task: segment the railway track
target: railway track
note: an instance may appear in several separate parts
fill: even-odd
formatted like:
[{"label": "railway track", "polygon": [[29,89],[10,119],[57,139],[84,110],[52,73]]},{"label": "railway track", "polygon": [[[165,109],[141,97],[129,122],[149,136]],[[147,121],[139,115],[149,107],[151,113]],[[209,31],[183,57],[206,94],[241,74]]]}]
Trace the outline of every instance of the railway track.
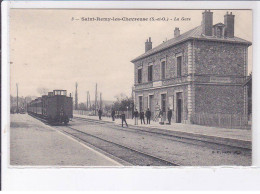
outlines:
[{"label": "railway track", "polygon": [[251,152],[251,149],[240,147],[235,146],[231,145],[226,145],[209,141],[206,139],[200,139],[184,136],[180,136],[172,134],[170,134],[167,132],[162,130],[158,131],[157,129],[149,128],[149,130],[147,129],[141,129],[137,127],[134,127],[130,126],[127,128],[122,128],[121,126],[115,125],[112,121],[111,123],[106,121],[95,120],[86,118],[78,117],[74,117],[74,119],[83,121],[98,125],[106,124],[107,127],[111,127],[111,128],[123,131],[131,132],[135,133],[135,132],[148,134],[151,135],[155,135],[166,138],[183,143],[189,144],[192,145],[198,145],[205,146],[205,145],[213,147],[213,148],[221,146],[225,147],[229,147],[234,149],[238,149],[237,148],[242,150]]},{"label": "railway track", "polygon": [[[90,133],[83,128],[77,129],[77,126],[82,127],[86,121],[86,123],[90,123],[87,126],[99,127],[97,126],[104,127],[110,129],[121,131],[125,131],[129,133],[134,133],[137,135],[148,135],[152,136],[165,139],[172,141],[177,141],[186,144],[192,144],[198,146],[206,147],[215,151],[219,150],[223,153],[235,153],[241,154],[247,157],[247,156],[251,155],[251,150],[247,149],[241,149],[238,147],[229,146],[225,145],[217,144],[210,142],[208,143],[204,141],[182,138],[184,137],[175,137],[174,134],[164,134],[165,132],[164,130],[161,134],[160,131],[150,131],[150,129],[143,130],[138,128],[134,126],[130,126],[129,128],[124,128],[111,122],[95,120],[91,119],[76,117],[75,120],[81,120],[85,122],[79,123],[81,122],[75,122],[68,125],[60,125],[52,126],[57,130],[71,137],[92,148],[125,166],[181,166],[180,161],[176,162],[179,158],[170,158],[163,155],[156,152],[150,152],[148,153],[140,147],[131,144],[130,147],[124,141],[120,143],[116,140],[116,142],[107,137],[102,137],[102,133]],[[33,116],[35,115],[30,115],[32,116],[48,125],[44,119]]]},{"label": "railway track", "polygon": [[123,161],[125,164],[137,166],[180,166],[172,161],[168,161],[164,159],[158,157],[135,149],[103,138],[82,131],[69,126],[67,126],[63,128],[57,128],[57,129],[66,134],[72,137],[77,139],[86,144],[91,146],[104,153],[108,156],[113,156],[113,159],[118,159],[118,162]]}]

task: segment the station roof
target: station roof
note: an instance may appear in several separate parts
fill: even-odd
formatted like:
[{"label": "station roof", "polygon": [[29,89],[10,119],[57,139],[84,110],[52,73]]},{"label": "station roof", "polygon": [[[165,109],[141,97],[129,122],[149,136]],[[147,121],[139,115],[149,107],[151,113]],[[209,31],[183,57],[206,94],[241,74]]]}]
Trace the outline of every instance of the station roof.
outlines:
[{"label": "station roof", "polygon": [[220,38],[213,36],[206,36],[202,34],[202,26],[200,25],[182,34],[175,38],[169,39],[168,41],[164,42],[161,44],[148,51],[134,59],[130,62],[135,62],[141,59],[156,53],[171,47],[187,40],[193,39],[202,40],[216,41],[223,42],[237,43],[244,44],[250,46],[252,43],[246,40],[236,37],[230,38],[226,37],[224,38]]}]

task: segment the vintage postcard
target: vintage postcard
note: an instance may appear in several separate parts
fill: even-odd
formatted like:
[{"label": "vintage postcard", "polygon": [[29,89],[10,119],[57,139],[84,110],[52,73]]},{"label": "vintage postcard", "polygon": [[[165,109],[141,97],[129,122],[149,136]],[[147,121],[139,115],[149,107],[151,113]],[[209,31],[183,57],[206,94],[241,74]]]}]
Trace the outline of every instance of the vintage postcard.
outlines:
[{"label": "vintage postcard", "polygon": [[252,162],[252,135],[251,131],[252,115],[252,10],[212,9],[181,10],[169,9],[10,9],[9,39],[10,43],[10,112],[10,166],[15,167],[37,166],[66,167],[104,167],[171,166],[250,166]]}]

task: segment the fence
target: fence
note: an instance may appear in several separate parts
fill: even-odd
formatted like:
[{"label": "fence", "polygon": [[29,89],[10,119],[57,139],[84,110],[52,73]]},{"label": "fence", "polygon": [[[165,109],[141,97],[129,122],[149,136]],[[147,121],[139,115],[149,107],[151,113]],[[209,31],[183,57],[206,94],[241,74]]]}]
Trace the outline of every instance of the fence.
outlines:
[{"label": "fence", "polygon": [[90,116],[95,114],[94,113],[93,111],[79,110],[73,110],[74,115],[75,114],[84,115]]},{"label": "fence", "polygon": [[[95,116],[95,112],[94,111],[78,110],[73,110],[74,115],[75,114],[84,115],[91,116]],[[127,119],[131,119],[132,117],[132,111],[130,110],[128,111],[124,111],[125,114]],[[103,111],[102,116],[105,117],[111,117],[111,112],[109,111]],[[115,111],[115,116],[116,118],[120,118],[120,117],[122,113],[121,111]],[[96,113],[96,117],[98,114],[98,110]]]},{"label": "fence", "polygon": [[220,127],[227,128],[244,128],[249,129],[250,127],[250,125],[248,123],[248,116],[235,114],[216,114],[200,113],[196,113],[191,116],[191,121],[194,125],[195,124],[203,125]]}]

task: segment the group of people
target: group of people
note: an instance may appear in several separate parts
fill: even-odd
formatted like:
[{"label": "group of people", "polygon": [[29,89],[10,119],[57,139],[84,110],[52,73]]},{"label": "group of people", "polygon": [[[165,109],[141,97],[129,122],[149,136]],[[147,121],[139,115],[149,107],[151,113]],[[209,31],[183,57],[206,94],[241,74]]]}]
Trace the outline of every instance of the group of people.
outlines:
[{"label": "group of people", "polygon": [[[135,118],[135,125],[138,125],[138,120],[140,117],[141,123],[141,124],[145,123],[145,116],[147,120],[146,124],[150,124],[151,116],[151,112],[149,108],[148,108],[144,114],[144,111],[142,110],[140,111],[140,115],[136,108],[133,114],[133,118]],[[168,120],[168,124],[171,124],[172,112],[173,111],[169,108],[168,107],[167,116]],[[162,119],[163,117],[163,112],[160,108],[158,117]]]},{"label": "group of people", "polygon": [[[152,114],[151,113],[150,109],[148,108],[145,113],[143,110],[142,111],[141,109],[140,114],[136,108],[134,112],[133,113],[133,117],[135,120],[135,125],[138,125],[138,121],[139,119],[141,120],[141,124],[145,124],[150,124]],[[124,122],[127,127],[128,127],[127,121],[126,120],[126,116],[124,112],[125,111],[122,111],[121,115],[122,125],[123,128]],[[168,124],[171,124],[172,112],[173,111],[169,108],[168,107],[167,116],[168,120]],[[115,121],[115,117],[116,113],[113,109],[111,113],[112,121]],[[98,111],[99,120],[103,120],[101,118],[102,114],[102,110],[100,108]],[[159,113],[158,117],[160,118],[163,118],[163,112],[160,108]],[[146,123],[145,122],[145,116],[146,118]]]},{"label": "group of people", "polygon": [[145,116],[147,120],[147,124],[150,124],[151,116],[151,110],[150,112],[149,107],[145,113],[144,112],[143,110],[140,111],[140,115],[139,113],[136,108],[135,111],[133,113],[133,118],[135,118],[135,125],[138,125],[138,120],[140,117],[141,123],[142,124],[144,123],[145,125]]}]

